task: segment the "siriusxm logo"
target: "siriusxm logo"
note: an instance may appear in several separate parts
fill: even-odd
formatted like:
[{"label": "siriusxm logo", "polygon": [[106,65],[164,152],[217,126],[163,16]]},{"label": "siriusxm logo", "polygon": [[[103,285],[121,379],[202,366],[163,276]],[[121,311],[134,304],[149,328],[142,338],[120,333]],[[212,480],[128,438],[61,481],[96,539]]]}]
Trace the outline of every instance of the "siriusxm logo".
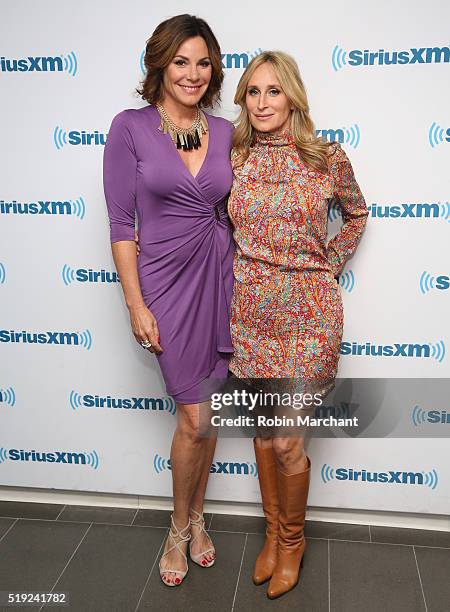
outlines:
[{"label": "siriusxm logo", "polygon": [[92,336],[89,330],[70,332],[44,331],[46,332],[28,332],[25,330],[20,331],[0,329],[0,342],[7,343],[39,344],[62,345],[68,345],[81,346],[89,351],[92,346]]},{"label": "siriusxm logo", "polygon": [[338,45],[333,48],[331,55],[331,61],[333,69],[337,71],[345,67],[368,66],[399,65],[442,63],[448,63],[450,60],[450,46],[438,47],[411,48],[406,50],[401,50],[387,51],[383,49],[376,51],[354,49],[347,51]]},{"label": "siriusxm logo", "polygon": [[84,199],[81,197],[76,200],[52,201],[39,200],[30,202],[22,202],[14,200],[10,201],[0,200],[0,214],[27,215],[57,215],[74,216],[83,219],[85,215],[86,208]]},{"label": "siriusxm logo", "polygon": [[416,427],[421,426],[428,423],[442,425],[450,425],[450,413],[445,410],[432,410],[426,411],[416,405],[413,409],[411,413],[411,419],[413,423]]},{"label": "siriusxm logo", "polygon": [[8,460],[13,461],[47,463],[61,463],[75,465],[88,465],[94,469],[98,469],[99,461],[98,455],[95,450],[88,452],[59,451],[41,452],[35,450],[13,449],[6,449],[0,446],[0,464]]},{"label": "siriusxm logo", "polygon": [[428,272],[424,271],[421,275],[419,281],[419,287],[422,294],[426,294],[433,289],[440,290],[446,290],[450,288],[450,277],[447,275],[431,276]]},{"label": "siriusxm logo", "polygon": [[332,142],[336,141],[340,143],[344,143],[356,149],[360,143],[361,135],[359,126],[355,124],[349,128],[344,127],[335,129],[316,129],[316,135],[326,141]]},{"label": "siriusxm logo", "polygon": [[105,145],[107,137],[107,134],[101,133],[97,130],[90,132],[74,130],[67,132],[58,126],[56,126],[53,133],[53,140],[55,147],[59,150],[63,148],[67,144],[76,146],[81,145],[88,146]]},{"label": "siriusxm logo", "polygon": [[431,358],[437,360],[440,364],[444,360],[446,351],[444,342],[441,340],[435,343],[414,344],[412,343],[379,344],[377,345],[370,342],[361,343],[345,341],[341,343],[341,355],[345,355],[377,357],[379,356],[388,357],[403,357],[426,358]]},{"label": "siriusxm logo", "polygon": [[102,408],[161,411],[167,411],[173,415],[176,413],[176,404],[172,397],[153,398],[147,397],[113,397],[109,395],[105,396],[100,396],[96,394],[81,394],[73,390],[69,394],[69,405],[74,410],[81,408]]},{"label": "siriusxm logo", "polygon": [[333,417],[338,419],[341,418],[350,418],[353,414],[355,410],[359,408],[359,404],[346,402],[341,402],[336,405],[321,405],[315,406],[314,413],[314,418],[324,418]]},{"label": "siriusxm logo", "polygon": [[77,58],[75,53],[72,51],[65,55],[55,56],[27,56],[26,58],[14,59],[10,59],[4,56],[0,57],[0,72],[67,72],[72,76],[76,75],[78,68]]},{"label": "siriusxm logo", "polygon": [[90,268],[89,269],[83,268],[78,268],[74,269],[65,263],[61,271],[62,280],[66,286],[74,282],[87,283],[116,283],[120,282],[119,276],[117,272],[108,272],[103,269],[95,271]]},{"label": "siriusxm logo", "polygon": [[11,406],[14,406],[16,401],[14,389],[10,386],[11,387],[4,388],[0,388],[0,404],[2,403],[7,404]]},{"label": "siriusxm logo", "polygon": [[434,148],[440,144],[446,142],[450,142],[450,128],[443,128],[436,123],[434,121],[429,129],[428,135],[428,139],[430,146]]},{"label": "siriusxm logo", "polygon": [[[440,201],[432,203],[408,203],[381,205],[374,203],[368,206],[369,214],[371,218],[387,218],[394,219],[417,218],[439,218],[445,221],[450,221],[450,202],[441,203]],[[337,207],[336,216],[340,210]]]},{"label": "siriusxm logo", "polygon": [[343,273],[337,277],[339,285],[346,291],[350,293],[353,291],[355,284],[355,277],[353,272],[354,271],[350,270]]},{"label": "siriusxm logo", "polygon": [[252,59],[262,53],[262,49],[260,47],[254,51],[241,52],[225,53],[221,55],[222,61],[222,67],[226,69],[230,69],[237,68],[237,69],[244,68],[244,70]]},{"label": "siriusxm logo", "polygon": [[[262,53],[262,49],[260,48],[253,51],[225,53],[221,54],[222,68],[226,69],[241,68],[246,68],[248,64],[253,58]],[[140,64],[141,73],[145,74],[146,70],[144,59],[145,57],[145,48],[141,53],[139,62]]]},{"label": "siriusxm logo", "polygon": [[4,284],[6,281],[6,270],[4,265],[1,261],[0,264],[0,284]]},{"label": "siriusxm logo", "polygon": [[429,487],[434,490],[437,486],[438,482],[438,476],[435,469],[428,472],[422,471],[418,472],[394,471],[390,470],[385,472],[370,471],[365,469],[358,470],[344,467],[334,468],[324,463],[321,469],[321,478],[324,483],[328,483],[333,480],[344,481],[352,481],[368,483],[402,484],[409,485],[420,485]]},{"label": "siriusxm logo", "polygon": [[[256,462],[228,462],[216,461],[211,465],[210,472],[211,474],[234,475],[250,475],[256,477],[258,473]],[[157,474],[159,474],[165,470],[171,470],[171,464],[170,459],[167,459],[155,454],[153,461],[153,466]]]},{"label": "siriusxm logo", "polygon": [[[369,216],[372,218],[387,218],[391,219],[418,218],[439,218],[450,223],[450,202],[438,202],[431,203],[407,203],[380,205],[376,203],[368,205]],[[335,200],[331,200],[328,209],[328,218],[330,222],[337,220],[341,215],[340,206]]]}]

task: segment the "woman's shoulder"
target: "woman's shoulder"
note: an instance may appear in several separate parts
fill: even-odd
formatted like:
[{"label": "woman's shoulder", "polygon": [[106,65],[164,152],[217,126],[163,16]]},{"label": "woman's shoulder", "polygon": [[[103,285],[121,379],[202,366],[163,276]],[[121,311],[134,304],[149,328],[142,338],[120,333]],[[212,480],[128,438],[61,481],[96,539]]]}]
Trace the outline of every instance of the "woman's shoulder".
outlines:
[{"label": "woman's shoulder", "polygon": [[328,153],[331,163],[344,162],[349,162],[349,159],[344,149],[339,142],[335,141],[329,143]]},{"label": "woman's shoulder", "polygon": [[342,150],[342,148],[339,142],[337,141],[333,141],[329,143],[328,144],[328,154],[331,158],[332,157],[337,154],[338,156]]},{"label": "woman's shoulder", "polygon": [[204,111],[207,118],[208,122],[213,122],[215,126],[219,127],[225,132],[232,133],[234,130],[234,126],[232,122],[228,120],[223,117],[209,113]]},{"label": "woman's shoulder", "polygon": [[117,126],[122,126],[130,128],[134,125],[140,121],[148,121],[148,117],[157,113],[156,108],[152,105],[147,105],[140,108],[127,108],[122,110],[113,116],[111,123]]}]

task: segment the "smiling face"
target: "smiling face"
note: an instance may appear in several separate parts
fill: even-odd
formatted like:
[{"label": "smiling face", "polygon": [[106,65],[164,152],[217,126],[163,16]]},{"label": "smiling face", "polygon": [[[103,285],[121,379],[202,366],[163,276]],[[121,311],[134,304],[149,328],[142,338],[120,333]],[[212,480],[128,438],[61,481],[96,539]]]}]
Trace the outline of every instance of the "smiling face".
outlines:
[{"label": "smiling face", "polygon": [[178,49],[173,59],[164,71],[163,83],[164,89],[163,105],[171,107],[179,105],[186,107],[193,107],[199,102],[207,90],[212,76],[212,68],[207,45],[202,37],[196,36],[185,40]]},{"label": "smiling face", "polygon": [[289,126],[291,111],[293,107],[291,103],[283,91],[271,62],[267,61],[256,68],[248,83],[246,94],[246,105],[251,123],[254,128],[259,131],[269,133],[276,133],[284,130]]}]

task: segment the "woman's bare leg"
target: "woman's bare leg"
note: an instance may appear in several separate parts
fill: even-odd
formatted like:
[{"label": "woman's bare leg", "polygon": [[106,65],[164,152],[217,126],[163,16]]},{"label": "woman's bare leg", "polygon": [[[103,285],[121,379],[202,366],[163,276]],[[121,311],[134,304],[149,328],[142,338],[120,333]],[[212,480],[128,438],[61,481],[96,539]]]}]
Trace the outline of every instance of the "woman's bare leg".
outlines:
[{"label": "woman's bare leg", "polygon": [[[199,513],[203,513],[204,500],[211,466],[216,448],[217,436],[217,432],[211,432],[211,437],[205,438],[204,443],[204,451],[202,471],[196,489],[192,498],[190,508]],[[192,537],[198,536],[192,546],[192,554],[198,554],[211,548],[214,548],[210,539],[204,532],[200,533],[200,528],[192,524]],[[212,560],[215,556],[215,552],[210,552],[202,557],[208,562]],[[195,518],[194,513],[191,518]]]},{"label": "woman's bare leg", "polygon": [[[200,420],[201,411],[209,410],[209,401],[201,404],[177,404],[177,427],[173,437],[171,451],[171,467],[172,473],[174,506],[173,519],[177,529],[183,529],[188,523],[190,510],[194,496],[200,483],[200,491],[205,490],[209,471],[205,466],[208,461],[212,461],[211,451],[214,452],[211,439],[202,437],[201,427],[204,420]],[[167,568],[185,570],[185,561],[175,548],[161,560],[161,568]],[[164,579],[168,582],[173,582],[180,578],[176,573],[163,574]],[[180,548],[186,553],[188,542],[180,544]],[[200,495],[196,494],[196,503],[200,502]],[[172,545],[172,541],[166,543],[165,549]],[[203,499],[200,505],[203,506]]]}]

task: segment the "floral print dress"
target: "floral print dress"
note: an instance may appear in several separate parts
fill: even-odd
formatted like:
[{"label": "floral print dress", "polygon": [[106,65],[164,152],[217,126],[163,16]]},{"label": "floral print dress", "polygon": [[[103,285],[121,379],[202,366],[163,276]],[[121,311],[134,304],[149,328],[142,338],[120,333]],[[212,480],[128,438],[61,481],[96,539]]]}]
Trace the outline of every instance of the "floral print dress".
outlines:
[{"label": "floral print dress", "polygon": [[[308,168],[301,160],[293,139],[289,132],[273,135],[256,132],[256,140],[245,163],[240,166],[236,166],[236,153],[232,154],[234,181],[228,204],[229,215],[234,226],[234,237],[237,247],[234,262],[235,281],[231,311],[231,330],[234,352],[229,367],[236,377],[250,379],[286,378],[298,380],[309,391],[328,393],[334,385],[338,365],[343,327],[343,309],[339,284],[335,278],[355,251],[365,227],[368,213],[364,198],[354,176],[350,161],[339,143],[332,143],[330,173],[326,175]],[[339,233],[327,243],[328,202],[333,197],[341,207],[343,225]]]}]

